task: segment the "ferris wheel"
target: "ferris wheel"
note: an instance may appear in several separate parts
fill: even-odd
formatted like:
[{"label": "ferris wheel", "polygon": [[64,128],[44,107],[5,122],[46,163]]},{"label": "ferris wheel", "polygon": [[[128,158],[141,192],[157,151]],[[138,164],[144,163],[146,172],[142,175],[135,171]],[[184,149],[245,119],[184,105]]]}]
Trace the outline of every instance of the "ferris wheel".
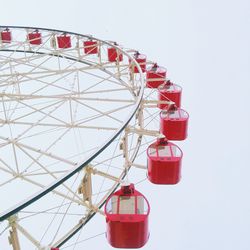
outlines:
[{"label": "ferris wheel", "polygon": [[133,49],[126,48],[113,41],[105,41],[92,36],[57,30],[29,27],[0,26],[0,194],[2,198],[0,212],[0,241],[4,248],[13,250],[28,249],[50,250],[55,249],[74,249],[81,244],[80,232],[96,214],[104,216],[103,222],[106,226],[106,237],[111,246],[118,248],[139,248],[146,244],[149,236],[148,218],[150,211],[150,206],[145,196],[137,190],[137,184],[146,180],[158,185],[172,185],[180,182],[181,172],[182,151],[173,141],[186,140],[189,114],[181,108],[182,88],[167,79],[167,70],[156,63],[148,60],[146,56]]}]

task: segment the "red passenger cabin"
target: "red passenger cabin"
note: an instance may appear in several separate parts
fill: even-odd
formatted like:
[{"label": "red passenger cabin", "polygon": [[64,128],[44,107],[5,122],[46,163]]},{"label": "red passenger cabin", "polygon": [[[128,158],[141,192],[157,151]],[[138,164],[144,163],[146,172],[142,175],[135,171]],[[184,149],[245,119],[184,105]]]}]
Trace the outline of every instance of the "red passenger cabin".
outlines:
[{"label": "red passenger cabin", "polygon": [[[181,100],[182,88],[178,85],[174,84],[169,80],[168,80],[158,88],[158,100],[161,101],[172,101],[178,108],[181,107]],[[168,109],[170,105],[167,103],[159,103],[158,106],[161,109]]]},{"label": "red passenger cabin", "polygon": [[33,45],[41,45],[42,43],[41,33],[37,30],[36,30],[33,32],[29,33],[27,37],[30,44]]},{"label": "red passenger cabin", "polygon": [[7,28],[5,30],[1,31],[1,39],[2,43],[11,43],[12,37],[11,31]]},{"label": "red passenger cabin", "polygon": [[157,63],[155,63],[147,72],[146,78],[147,80],[147,87],[150,88],[157,88],[162,84],[165,82],[166,75],[167,73],[166,69],[157,65]]},{"label": "red passenger cabin", "polygon": [[149,236],[148,225],[148,220],[150,209],[149,204],[145,197],[139,192],[134,188],[134,184],[129,184],[131,185],[122,186],[120,190],[116,191],[108,200],[105,206],[105,211],[107,227],[106,237],[111,246],[118,248],[139,248],[145,245],[147,241]]},{"label": "red passenger cabin", "polygon": [[98,45],[97,41],[89,40],[88,41],[84,41],[84,53],[87,54],[98,54]]},{"label": "red passenger cabin", "polygon": [[160,116],[160,130],[163,135],[169,140],[185,140],[187,137],[188,126],[188,122],[189,116],[187,112],[182,109],[178,108],[174,105],[170,108],[171,109],[161,111]]},{"label": "red passenger cabin", "polygon": [[59,36],[57,36],[57,40],[58,48],[62,49],[71,48],[71,37],[65,33]]},{"label": "red passenger cabin", "polygon": [[[109,62],[119,62],[123,60],[123,55],[117,48],[113,47],[109,47],[108,50],[108,58]],[[118,46],[118,44],[116,43],[113,44],[116,46]]]},{"label": "red passenger cabin", "polygon": [[[137,51],[134,55],[134,58],[136,61],[140,66],[143,73],[146,71],[146,55],[141,54],[138,52]],[[130,68],[133,73],[139,73],[139,68],[138,70],[137,66],[132,63],[131,64],[131,59],[130,61]]]},{"label": "red passenger cabin", "polygon": [[148,147],[147,152],[148,179],[155,184],[176,184],[180,181],[181,175],[181,170],[182,152],[180,148],[176,145],[170,142],[168,142],[166,138],[159,139]]}]

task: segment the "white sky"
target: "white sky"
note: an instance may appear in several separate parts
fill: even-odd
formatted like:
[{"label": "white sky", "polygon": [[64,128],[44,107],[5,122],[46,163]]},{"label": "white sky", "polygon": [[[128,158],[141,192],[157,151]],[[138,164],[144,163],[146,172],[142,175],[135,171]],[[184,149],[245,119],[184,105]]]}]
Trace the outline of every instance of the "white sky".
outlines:
[{"label": "white sky", "polygon": [[[139,190],[149,198],[151,205],[150,229],[151,233],[149,243],[142,249],[197,250],[239,250],[248,250],[250,245],[249,229],[250,225],[250,202],[248,196],[250,189],[249,177],[250,173],[249,163],[250,147],[250,69],[250,2],[246,0],[211,0],[207,1],[199,0],[136,0],[122,0],[90,1],[83,0],[59,1],[17,1],[9,0],[1,3],[0,25],[25,25],[60,29],[93,35],[100,38],[114,40],[128,47],[138,49],[147,55],[149,59],[157,61],[161,65],[167,67],[171,80],[183,86],[183,106],[190,114],[189,139],[183,143],[179,143],[184,152],[182,179],[180,184],[173,187],[152,185],[144,182]],[[83,244],[81,249],[111,249],[103,235]],[[100,233],[97,227],[96,234]]]}]

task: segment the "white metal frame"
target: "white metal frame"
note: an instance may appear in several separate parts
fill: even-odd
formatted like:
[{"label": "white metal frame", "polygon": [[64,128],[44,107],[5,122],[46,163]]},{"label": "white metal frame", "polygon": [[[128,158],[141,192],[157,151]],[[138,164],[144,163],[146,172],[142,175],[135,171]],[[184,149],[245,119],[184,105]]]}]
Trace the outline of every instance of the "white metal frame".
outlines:
[{"label": "white metal frame", "polygon": [[[72,33],[71,36],[76,45],[69,49],[57,49],[56,36],[63,32],[58,31],[42,29],[44,43],[40,46],[31,46],[27,40],[15,40],[8,44],[0,43],[0,51],[5,52],[0,57],[0,65],[2,74],[0,76],[0,96],[2,103],[3,120],[0,117],[0,127],[8,126],[11,137],[0,136],[0,149],[10,145],[12,146],[16,166],[12,167],[0,157],[0,169],[13,177],[0,184],[0,188],[18,178],[42,189],[51,188],[50,192],[70,202],[86,207],[86,211],[80,221],[60,238],[56,239],[47,246],[58,246],[64,243],[96,213],[103,214],[101,207],[107,198],[124,179],[128,174],[129,169],[133,167],[141,169],[147,169],[144,165],[134,162],[143,136],[163,137],[158,131],[145,128],[145,114],[148,108],[155,108],[159,102],[148,98],[141,99],[144,83],[144,76],[139,68],[140,74],[132,74],[128,62],[109,63],[104,53],[109,45],[114,47],[137,66],[139,66],[132,56],[135,51],[130,49],[122,49],[116,45],[87,36]],[[125,131],[120,144],[124,163],[118,176],[101,170],[100,165],[104,166],[107,159],[96,164],[83,165],[84,171],[77,189],[73,190],[66,182],[67,170],[51,170],[40,162],[42,158],[48,158],[52,162],[60,162],[81,173],[79,163],[52,152],[54,147],[71,130],[100,130],[116,132],[117,136],[121,131]],[[44,149],[21,142],[20,138],[26,135],[33,136],[38,136],[39,132],[30,135],[28,133],[36,127],[49,128],[41,133],[55,129],[64,130],[48,147]],[[14,250],[21,250],[18,238],[18,232],[25,236],[38,249],[45,249],[31,233],[22,226],[16,215],[12,215],[8,218],[11,231],[11,242]],[[112,186],[106,191],[98,202],[94,201],[92,190],[92,180],[95,175],[114,182]],[[83,48],[80,44],[82,41],[90,38],[98,42],[99,53],[95,57],[84,55]],[[137,111],[133,123],[123,127],[124,122],[119,116],[119,112],[134,107]],[[72,103],[91,110],[92,114],[76,122],[74,118],[75,112]],[[17,150],[22,151],[33,163],[24,171],[20,171]],[[99,80],[87,88],[81,91],[80,84],[80,74],[85,74]],[[59,119],[55,114],[65,103],[69,104],[70,121]],[[41,84],[41,88],[37,89],[30,93],[22,93],[22,86],[32,81]],[[122,105],[105,111],[100,110],[87,104],[87,102]],[[117,126],[89,125],[87,124],[100,118],[105,118],[113,122]],[[62,80],[74,74],[74,79],[71,90],[58,84]],[[34,177],[47,175],[55,179],[51,185],[39,183]],[[52,88],[68,92],[68,94],[53,94],[47,95],[42,92],[48,88]],[[26,127],[18,137],[12,137],[12,129],[15,125]],[[112,84],[117,88],[95,90],[95,87],[105,82]],[[131,94],[129,99],[114,98],[115,93],[123,91]],[[17,30],[22,36],[27,34],[35,28],[11,28]],[[57,69],[48,67],[47,63],[51,58],[58,59]],[[38,113],[43,117],[35,121],[28,121],[24,119]],[[16,111],[29,109],[28,113],[14,118]],[[26,104],[30,102],[43,103],[44,98],[44,106],[38,107]],[[34,165],[41,167],[30,172],[26,172]],[[31,68],[27,71],[16,71],[16,68]],[[112,96],[103,98],[97,94],[112,94]],[[61,181],[60,187],[65,191],[57,189],[56,182]],[[133,111],[125,121],[130,121],[135,112]],[[16,53],[24,53],[23,57],[15,58]],[[60,66],[63,60],[68,62],[66,67]],[[79,66],[79,62],[84,62],[87,66]],[[171,101],[161,101],[161,103],[171,104]],[[111,143],[104,142],[105,147]],[[45,122],[48,118],[54,121]],[[103,73],[97,75],[96,70]],[[10,87],[16,91],[10,92]],[[112,155],[111,159],[119,156]],[[130,139],[135,135],[137,139]],[[73,88],[78,85],[77,91]],[[30,200],[35,199],[31,196]],[[49,80],[53,77],[53,81]]]}]

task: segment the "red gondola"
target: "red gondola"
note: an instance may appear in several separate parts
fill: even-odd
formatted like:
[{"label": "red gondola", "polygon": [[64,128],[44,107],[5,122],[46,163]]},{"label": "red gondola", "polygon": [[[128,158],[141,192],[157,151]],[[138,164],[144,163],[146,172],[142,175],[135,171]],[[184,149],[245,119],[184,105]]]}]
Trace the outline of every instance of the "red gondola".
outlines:
[{"label": "red gondola", "polygon": [[41,33],[37,30],[36,30],[33,32],[29,33],[27,37],[30,44],[35,45],[41,45],[42,43]]},{"label": "red gondola", "polygon": [[157,63],[155,63],[152,68],[147,71],[146,80],[147,78],[147,87],[150,88],[157,88],[162,84],[165,82],[166,74],[167,73],[166,69],[157,65]]},{"label": "red gondola", "polygon": [[[146,55],[141,54],[138,52],[137,51],[134,55],[134,58],[136,61],[140,66],[143,73],[146,71]],[[135,73],[139,73],[139,72],[138,68],[135,65],[131,64],[131,60],[129,60],[130,62],[130,67],[131,71]]]},{"label": "red gondola", "polygon": [[188,122],[189,116],[187,112],[182,109],[178,108],[174,106],[168,110],[163,110],[160,115],[160,130],[162,134],[166,136],[167,139],[172,140],[184,140],[187,138]]},{"label": "red gondola", "polygon": [[105,206],[105,211],[107,227],[106,237],[111,246],[118,248],[139,248],[145,245],[147,241],[149,236],[148,225],[148,220],[150,209],[149,204],[145,197],[139,192],[134,188],[134,184],[129,184],[131,185],[122,186],[120,190],[116,191],[108,200]]},{"label": "red gondola", "polygon": [[84,41],[84,53],[87,54],[97,54],[98,52],[98,46],[97,41],[89,40],[88,41]]},{"label": "red gondola", "polygon": [[168,142],[166,138],[162,138],[157,140],[157,141],[149,146],[147,150],[147,156],[148,174],[148,178],[152,183],[157,184],[176,184],[180,181],[181,175],[181,170],[182,152],[180,148],[176,145],[170,142]]},{"label": "red gondola", "polygon": [[[178,85],[174,84],[169,80],[162,85],[158,88],[158,100],[161,101],[173,101],[178,108],[181,106],[181,100],[182,88]],[[158,104],[158,107],[161,109],[167,109],[169,108],[169,104]]]},{"label": "red gondola", "polygon": [[12,35],[10,30],[7,28],[5,30],[1,31],[1,39],[2,43],[10,43],[12,39]]},{"label": "red gondola", "polygon": [[[109,62],[115,62],[122,61],[123,59],[123,54],[117,49],[113,47],[109,47],[108,50],[108,58]],[[113,44],[117,46],[119,44],[115,43]]]},{"label": "red gondola", "polygon": [[71,48],[71,38],[70,36],[66,34],[61,34],[63,35],[57,36],[57,40],[58,48],[64,49],[67,48]]}]

